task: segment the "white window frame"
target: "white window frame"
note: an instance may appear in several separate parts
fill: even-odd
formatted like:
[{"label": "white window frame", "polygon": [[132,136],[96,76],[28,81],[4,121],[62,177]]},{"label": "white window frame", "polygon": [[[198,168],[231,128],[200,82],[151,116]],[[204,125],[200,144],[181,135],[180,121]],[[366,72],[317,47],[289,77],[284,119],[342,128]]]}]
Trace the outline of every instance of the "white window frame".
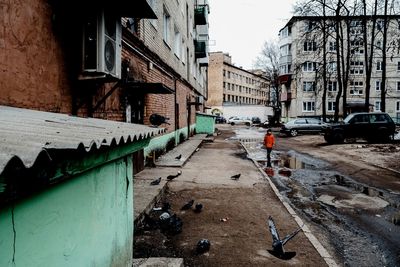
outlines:
[{"label": "white window frame", "polygon": [[332,52],[337,52],[336,46],[336,42],[332,41],[330,41],[329,44],[329,51]]},{"label": "white window frame", "polygon": [[303,71],[306,72],[312,72],[316,70],[316,62],[307,61],[303,63]]},{"label": "white window frame", "polygon": [[315,41],[305,41],[303,45],[303,51],[306,52],[312,52],[317,51],[317,45]]},{"label": "white window frame", "polygon": [[363,95],[363,81],[350,81],[349,92],[350,95]]},{"label": "white window frame", "polygon": [[315,92],[315,82],[311,81],[303,81],[303,92]]},{"label": "white window frame", "polygon": [[335,73],[337,70],[337,65],[336,61],[331,61],[333,62],[329,62],[327,68],[329,73]]},{"label": "white window frame", "polygon": [[315,110],[315,101],[313,100],[309,100],[311,101],[303,101],[302,104],[302,111],[305,112],[314,112]]},{"label": "white window frame", "polygon": [[164,6],[163,13],[163,39],[169,46],[170,44],[171,38],[170,34],[171,35],[170,31],[171,25],[171,17],[166,8]]},{"label": "white window frame", "polygon": [[380,80],[376,80],[375,83],[375,91],[381,91],[381,86],[382,84]]},{"label": "white window frame", "polygon": [[362,67],[351,67],[350,70],[350,74],[355,75],[363,75],[364,73],[364,68]]},{"label": "white window frame", "polygon": [[330,112],[334,112],[335,110],[336,105],[336,101],[332,100],[328,100],[327,105],[327,111]]},{"label": "white window frame", "polygon": [[337,88],[338,86],[337,81],[328,81],[328,92],[337,92]]},{"label": "white window frame", "polygon": [[374,106],[374,111],[381,111],[381,101],[380,100],[376,100]]}]

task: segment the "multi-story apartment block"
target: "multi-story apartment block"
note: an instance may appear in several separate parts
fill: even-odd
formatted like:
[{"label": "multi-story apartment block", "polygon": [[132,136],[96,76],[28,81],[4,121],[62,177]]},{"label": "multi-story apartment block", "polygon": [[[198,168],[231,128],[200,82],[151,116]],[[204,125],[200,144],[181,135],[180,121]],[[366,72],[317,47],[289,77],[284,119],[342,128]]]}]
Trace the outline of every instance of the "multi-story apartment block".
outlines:
[{"label": "multi-story apartment block", "polygon": [[232,64],[232,59],[229,54],[221,52],[211,52],[209,66],[208,70],[209,74],[208,85],[208,96],[207,105],[213,107],[217,107],[241,105],[257,105],[266,106],[268,102],[269,90],[270,81],[258,70],[251,71],[245,70]]},{"label": "multi-story apartment block", "polygon": [[[287,119],[300,116],[322,115],[323,73],[323,61],[322,22],[325,18],[326,26],[326,46],[325,50],[326,60],[326,116],[333,116],[335,109],[339,108],[339,115],[343,115],[343,93],[337,108],[335,99],[338,92],[338,82],[336,50],[336,44],[335,17],[301,16],[294,16],[280,31],[280,73],[279,80],[281,89],[282,117]],[[345,113],[364,110],[366,93],[365,87],[366,83],[366,73],[364,53],[364,43],[362,21],[363,17],[359,16],[341,17],[340,23],[344,32],[341,38],[344,56],[349,58],[348,78],[347,85],[344,86],[346,95]],[[400,117],[400,63],[399,44],[397,39],[400,32],[400,16],[389,16],[388,31],[386,70],[386,111],[395,119]],[[381,105],[382,61],[382,45],[383,33],[382,28],[383,16],[376,16],[376,37],[373,46],[374,52],[372,63],[370,98],[371,110],[380,110]],[[371,30],[371,17],[367,18],[367,33]],[[368,51],[370,48],[370,33],[368,33]]]}]

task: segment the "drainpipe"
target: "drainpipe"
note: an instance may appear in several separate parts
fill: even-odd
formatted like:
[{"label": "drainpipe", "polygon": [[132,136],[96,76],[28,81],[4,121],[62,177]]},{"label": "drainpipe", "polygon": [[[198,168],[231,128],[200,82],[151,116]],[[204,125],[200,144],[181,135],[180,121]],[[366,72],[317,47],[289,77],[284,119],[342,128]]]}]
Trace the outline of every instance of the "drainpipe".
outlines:
[{"label": "drainpipe", "polygon": [[178,141],[178,131],[177,133],[179,126],[179,106],[177,102],[177,80],[175,76],[174,78],[174,88],[175,92],[174,97],[174,102],[175,120],[175,145],[177,145]]}]

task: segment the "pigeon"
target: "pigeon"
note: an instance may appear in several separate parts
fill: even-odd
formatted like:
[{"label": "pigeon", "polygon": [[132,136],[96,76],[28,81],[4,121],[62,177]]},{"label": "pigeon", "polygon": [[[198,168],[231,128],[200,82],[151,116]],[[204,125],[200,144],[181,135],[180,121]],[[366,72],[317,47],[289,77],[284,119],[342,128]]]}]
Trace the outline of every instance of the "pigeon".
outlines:
[{"label": "pigeon", "polygon": [[273,251],[275,252],[281,257],[285,254],[284,247],[283,247],[286,243],[300,232],[303,226],[300,227],[296,230],[293,233],[289,234],[282,239],[280,239],[279,235],[274,222],[271,216],[269,216],[268,221],[269,229],[271,233],[273,241],[272,244]]},{"label": "pigeon", "polygon": [[153,185],[157,185],[160,184],[161,178],[160,176],[159,178],[158,178],[154,180],[149,184]]},{"label": "pigeon", "polygon": [[231,175],[231,179],[236,180],[238,180],[241,175],[240,173],[232,176]]},{"label": "pigeon", "polygon": [[180,172],[179,170],[176,175],[168,175],[166,179],[169,181],[170,181],[182,174],[181,170]]},{"label": "pigeon", "polygon": [[195,212],[201,212],[201,209],[202,211],[203,205],[201,203],[197,203],[195,206]]},{"label": "pigeon", "polygon": [[199,254],[206,252],[210,249],[210,245],[211,245],[209,240],[207,239],[202,239],[198,241],[196,248],[196,252]]},{"label": "pigeon", "polygon": [[187,210],[191,208],[193,206],[194,200],[193,199],[189,201],[184,205],[182,206],[181,210]]},{"label": "pigeon", "polygon": [[180,153],[179,155],[174,158],[177,160],[181,160],[182,156]]}]

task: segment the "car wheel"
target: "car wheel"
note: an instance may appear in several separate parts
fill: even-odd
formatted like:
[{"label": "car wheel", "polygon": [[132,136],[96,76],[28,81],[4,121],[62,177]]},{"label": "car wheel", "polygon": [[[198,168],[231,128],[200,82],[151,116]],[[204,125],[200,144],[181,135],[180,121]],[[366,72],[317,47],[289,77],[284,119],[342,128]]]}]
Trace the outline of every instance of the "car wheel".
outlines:
[{"label": "car wheel", "polygon": [[248,122],[245,123],[246,126],[250,126],[250,123]]},{"label": "car wheel", "polygon": [[229,123],[233,126],[236,124],[233,122]]},{"label": "car wheel", "polygon": [[335,132],[337,133],[334,133],[333,138],[334,143],[338,143],[339,144],[344,142],[344,137],[343,133],[339,132]]},{"label": "car wheel", "polygon": [[298,131],[295,129],[291,129],[290,132],[290,136],[294,137],[298,135]]}]

